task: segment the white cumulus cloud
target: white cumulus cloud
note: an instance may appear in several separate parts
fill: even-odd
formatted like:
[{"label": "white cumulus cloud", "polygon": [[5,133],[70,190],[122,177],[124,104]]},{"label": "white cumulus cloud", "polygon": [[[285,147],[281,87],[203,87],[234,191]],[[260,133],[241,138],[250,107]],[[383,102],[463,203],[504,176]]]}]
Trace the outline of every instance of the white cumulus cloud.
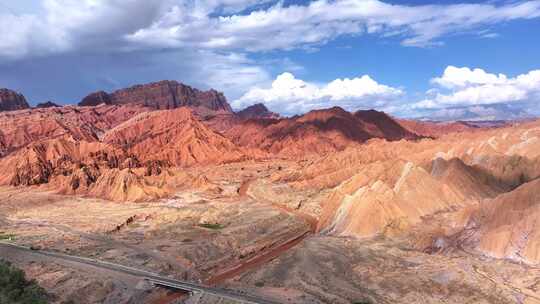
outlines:
[{"label": "white cumulus cloud", "polygon": [[506,75],[502,74],[494,74],[488,73],[483,70],[478,68],[472,69],[465,67],[460,68],[453,66],[448,66],[441,77],[433,78],[431,82],[446,88],[457,88],[477,85],[496,84],[506,83],[507,79]]},{"label": "white cumulus cloud", "polygon": [[430,97],[413,105],[417,108],[441,108],[455,106],[463,106],[495,104],[517,102],[530,102],[540,100],[540,70],[533,70],[515,77],[509,77],[504,74],[497,74],[489,73],[479,68],[473,69],[466,67],[459,68],[452,66],[448,66],[445,70],[442,76],[432,79],[432,83],[439,85],[445,90],[442,94],[440,91],[435,92],[431,91]]},{"label": "white cumulus cloud", "polygon": [[233,107],[239,109],[257,103],[264,103],[272,110],[285,114],[294,114],[301,113],[318,108],[324,108],[334,106],[340,106],[346,109],[351,110],[362,108],[368,108],[383,107],[403,95],[403,90],[378,83],[367,75],[351,79],[337,79],[325,84],[319,84],[307,82],[297,78],[288,71],[277,76],[270,88],[253,87],[241,97],[233,102]]}]

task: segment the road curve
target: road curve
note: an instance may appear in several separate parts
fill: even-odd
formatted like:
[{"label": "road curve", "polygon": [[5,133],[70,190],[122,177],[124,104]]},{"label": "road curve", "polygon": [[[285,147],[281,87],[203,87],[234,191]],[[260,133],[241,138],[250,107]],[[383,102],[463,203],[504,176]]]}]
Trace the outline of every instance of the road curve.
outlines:
[{"label": "road curve", "polygon": [[279,303],[247,294],[242,294],[233,291],[215,287],[211,287],[200,284],[176,280],[143,270],[103,261],[87,258],[69,255],[50,251],[38,250],[33,250],[27,247],[21,246],[6,242],[0,241],[0,257],[3,248],[19,251],[22,254],[26,254],[46,256],[54,259],[58,259],[81,264],[90,265],[96,267],[123,273],[138,277],[149,281],[157,285],[164,286],[190,292],[201,292],[245,303],[277,304]]}]

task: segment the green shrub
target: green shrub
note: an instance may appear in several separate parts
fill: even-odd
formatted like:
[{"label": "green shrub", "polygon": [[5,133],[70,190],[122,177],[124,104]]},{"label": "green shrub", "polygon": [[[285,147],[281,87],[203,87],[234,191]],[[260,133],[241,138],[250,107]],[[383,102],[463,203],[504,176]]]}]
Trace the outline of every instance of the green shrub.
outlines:
[{"label": "green shrub", "polygon": [[264,285],[264,282],[259,282],[261,281],[255,283],[256,288],[257,287],[264,287],[265,283]]},{"label": "green shrub", "polygon": [[2,232],[0,232],[0,240],[13,240],[15,239],[15,235],[11,234],[6,234]]},{"label": "green shrub", "polygon": [[24,272],[16,268],[6,261],[0,260],[0,304],[43,304],[47,303],[45,291],[33,280],[29,281],[26,278]]},{"label": "green shrub", "polygon": [[222,225],[218,223],[202,223],[204,224],[199,224],[199,226],[204,228],[216,230],[224,228],[223,225]]}]

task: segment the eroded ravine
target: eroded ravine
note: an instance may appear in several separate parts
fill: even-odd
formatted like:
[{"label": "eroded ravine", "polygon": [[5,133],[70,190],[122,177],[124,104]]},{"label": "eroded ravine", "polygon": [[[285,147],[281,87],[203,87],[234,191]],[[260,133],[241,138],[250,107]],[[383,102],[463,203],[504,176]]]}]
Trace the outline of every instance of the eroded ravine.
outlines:
[{"label": "eroded ravine", "polygon": [[265,248],[253,256],[221,271],[213,275],[205,281],[206,284],[213,285],[221,283],[227,280],[238,276],[243,273],[261,266],[278,257],[300,243],[306,238],[316,232],[317,224],[317,219],[310,215],[302,212],[262,198],[256,198],[248,194],[249,186],[256,180],[250,179],[243,182],[239,188],[238,193],[240,196],[249,198],[271,206],[281,211],[298,218],[302,219],[307,227],[306,229],[282,242]]}]

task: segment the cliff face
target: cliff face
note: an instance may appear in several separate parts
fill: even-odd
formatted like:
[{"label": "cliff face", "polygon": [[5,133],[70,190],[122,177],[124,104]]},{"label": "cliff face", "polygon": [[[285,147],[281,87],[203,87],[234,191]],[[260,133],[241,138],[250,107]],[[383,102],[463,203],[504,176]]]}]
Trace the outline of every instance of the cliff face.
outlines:
[{"label": "cliff face", "polygon": [[110,94],[103,91],[93,93],[83,98],[79,105],[82,106],[94,106],[102,103],[109,104],[133,104],[146,106],[155,109],[171,109],[184,106],[197,107],[202,107],[214,111],[219,111],[232,112],[231,108],[223,94],[214,90],[204,91],[199,90],[175,81],[161,81],[142,85],[137,85],[127,88],[118,90]]},{"label": "cliff face", "polygon": [[96,106],[100,104],[112,104],[112,102],[111,98],[109,94],[103,91],[99,91],[90,94],[83,98],[81,102],[79,102],[79,106]]},{"label": "cliff face", "polygon": [[11,90],[2,88],[0,91],[0,111],[11,111],[25,109],[30,108],[24,96],[23,95]]}]

